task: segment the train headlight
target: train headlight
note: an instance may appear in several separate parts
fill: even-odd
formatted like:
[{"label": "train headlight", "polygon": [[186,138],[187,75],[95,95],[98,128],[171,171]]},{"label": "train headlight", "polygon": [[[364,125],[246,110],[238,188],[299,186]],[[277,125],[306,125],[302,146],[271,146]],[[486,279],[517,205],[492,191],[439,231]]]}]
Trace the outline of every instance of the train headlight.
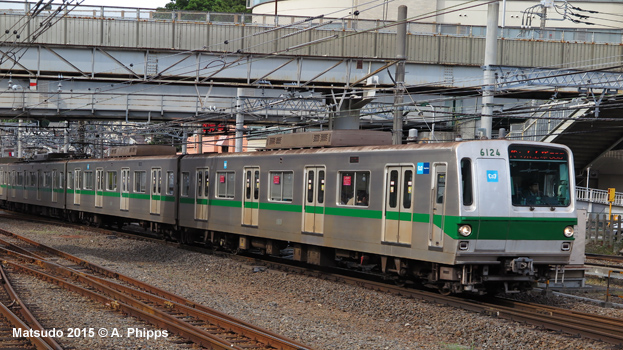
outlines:
[{"label": "train headlight", "polygon": [[467,237],[471,235],[472,231],[472,229],[470,225],[461,225],[458,230],[458,233],[462,236]]},{"label": "train headlight", "polygon": [[574,230],[573,226],[568,226],[564,229],[563,233],[565,237],[569,238],[573,236],[574,234]]}]

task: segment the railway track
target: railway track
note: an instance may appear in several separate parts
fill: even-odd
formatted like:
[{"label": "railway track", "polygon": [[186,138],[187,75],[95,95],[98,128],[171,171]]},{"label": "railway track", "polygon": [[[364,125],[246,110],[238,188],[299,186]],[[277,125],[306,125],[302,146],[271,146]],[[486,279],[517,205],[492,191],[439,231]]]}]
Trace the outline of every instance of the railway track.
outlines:
[{"label": "railway track", "polygon": [[[537,326],[547,330],[565,333],[574,336],[579,336],[602,341],[623,346],[623,320],[592,314],[571,311],[554,307],[499,298],[490,298],[486,301],[480,300],[460,298],[452,296],[444,296],[437,293],[406,288],[385,283],[372,281],[357,277],[352,277],[333,272],[325,272],[278,262],[262,260],[254,257],[242,256],[235,256],[236,259],[240,259],[255,265],[264,265],[268,268],[294,273],[304,274],[321,278],[355,285],[374,290],[450,306],[488,315],[494,317],[516,321]],[[187,249],[207,253],[206,249],[194,247],[183,247]],[[110,231],[100,230],[106,234],[111,234]],[[132,237],[132,235],[121,234],[127,237]]]},{"label": "railway track", "polygon": [[200,346],[213,349],[298,349],[310,349],[309,347],[216,311],[165,291],[62,252],[1,229],[0,234],[10,238],[0,240],[0,252],[3,256],[3,264],[13,271],[32,275],[97,301],[109,307],[138,318],[178,335]]},{"label": "railway track", "polygon": [[43,328],[19,297],[1,265],[0,268],[0,279],[2,282],[2,288],[0,288],[0,344],[3,349],[29,349],[46,350],[50,349],[57,350],[63,349],[53,338],[36,336],[31,330],[37,331],[42,335]]}]

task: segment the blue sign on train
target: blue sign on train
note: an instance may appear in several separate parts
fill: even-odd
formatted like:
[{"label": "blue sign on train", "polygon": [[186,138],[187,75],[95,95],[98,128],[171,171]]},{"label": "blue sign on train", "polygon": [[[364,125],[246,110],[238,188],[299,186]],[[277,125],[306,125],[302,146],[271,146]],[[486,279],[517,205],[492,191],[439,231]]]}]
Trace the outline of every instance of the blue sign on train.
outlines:
[{"label": "blue sign on train", "polygon": [[421,162],[419,163],[417,163],[417,174],[429,174],[430,168],[430,163],[426,162],[425,163]]},{"label": "blue sign on train", "polygon": [[487,170],[486,173],[487,178],[487,182],[498,182],[498,171],[496,170]]}]

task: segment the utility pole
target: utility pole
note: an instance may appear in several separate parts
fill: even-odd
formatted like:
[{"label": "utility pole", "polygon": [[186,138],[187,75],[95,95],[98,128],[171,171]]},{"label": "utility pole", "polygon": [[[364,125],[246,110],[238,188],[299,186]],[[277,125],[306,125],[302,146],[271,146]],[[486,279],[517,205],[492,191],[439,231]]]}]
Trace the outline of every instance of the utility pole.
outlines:
[{"label": "utility pole", "polygon": [[398,12],[397,23],[398,21],[396,40],[396,58],[398,62],[396,66],[396,76],[394,96],[394,112],[393,127],[392,144],[397,145],[402,144],[403,122],[403,96],[405,73],[406,47],[406,29],[407,7],[403,5],[398,7]]},{"label": "utility pole", "polygon": [[485,136],[491,139],[493,106],[495,87],[495,76],[492,66],[497,65],[497,51],[498,29],[499,7],[499,1],[488,4],[488,9],[485,50],[484,73],[484,82],[482,104],[481,128],[485,129]]},{"label": "utility pole", "polygon": [[237,153],[242,152],[243,148],[243,142],[244,122],[244,118],[242,102],[242,97],[244,93],[244,88],[237,88],[236,106],[236,110],[235,139],[235,152]]}]

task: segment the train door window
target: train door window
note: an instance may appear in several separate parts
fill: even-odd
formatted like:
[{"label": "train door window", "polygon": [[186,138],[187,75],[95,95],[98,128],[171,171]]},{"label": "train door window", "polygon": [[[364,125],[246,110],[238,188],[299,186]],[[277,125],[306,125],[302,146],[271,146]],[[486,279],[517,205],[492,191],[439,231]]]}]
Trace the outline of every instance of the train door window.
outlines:
[{"label": "train door window", "polygon": [[188,172],[182,172],[181,181],[181,196],[189,197],[190,183],[190,173]]},{"label": "train door window", "polygon": [[175,183],[174,172],[170,171],[167,171],[167,183],[166,194],[169,195],[173,195]]},{"label": "train door window", "polygon": [[320,186],[319,186],[317,194],[317,204],[322,204],[324,203],[325,183],[325,171],[323,170],[318,170],[318,181]]},{"label": "train door window", "polygon": [[73,173],[70,171],[68,171],[67,176],[67,189],[72,189],[73,187]]},{"label": "train door window", "polygon": [[117,189],[117,172],[115,171],[109,171],[108,170],[106,179],[107,177],[106,189],[109,191],[116,191]]},{"label": "train door window", "polygon": [[254,173],[254,198],[256,201],[259,200],[259,196],[260,180],[260,174],[259,170],[255,170]]},{"label": "train door window", "polygon": [[392,170],[389,175],[389,181],[390,181],[389,185],[388,204],[390,208],[396,208],[397,204],[398,194],[397,188],[398,182],[398,171],[396,170]]},{"label": "train door window", "polygon": [[293,198],[293,171],[271,171],[269,176],[270,182],[270,201],[277,201],[292,202]]},{"label": "train door window", "polygon": [[222,198],[234,198],[235,184],[235,172],[217,172],[217,178],[218,182],[217,189],[217,197]]},{"label": "train door window", "polygon": [[439,204],[443,204],[445,189],[445,182],[446,180],[445,173],[441,174],[437,174],[437,183],[436,190],[437,188],[436,199],[436,203]]},{"label": "train door window", "polygon": [[134,192],[141,193],[145,193],[146,191],[146,172],[144,171],[135,171],[134,174]]},{"label": "train door window", "polygon": [[403,203],[403,208],[407,209],[411,208],[413,188],[413,171],[411,170],[407,170],[404,172],[403,179],[403,197],[402,195]]},{"label": "train door window", "polygon": [[153,189],[152,193],[157,193],[158,195],[161,194],[161,190],[162,174],[161,169],[157,169],[156,168],[152,169],[152,183]]},{"label": "train door window", "polygon": [[58,178],[58,182],[57,187],[60,189],[64,189],[64,172],[59,172]]},{"label": "train door window", "polygon": [[23,175],[22,172],[15,172],[14,170],[14,175],[17,174],[17,178],[16,185],[21,187],[22,186],[24,185],[25,171]]},{"label": "train door window", "polygon": [[339,197],[342,205],[365,206],[369,205],[370,171],[345,171],[343,172],[339,172],[340,187],[339,188]]}]

